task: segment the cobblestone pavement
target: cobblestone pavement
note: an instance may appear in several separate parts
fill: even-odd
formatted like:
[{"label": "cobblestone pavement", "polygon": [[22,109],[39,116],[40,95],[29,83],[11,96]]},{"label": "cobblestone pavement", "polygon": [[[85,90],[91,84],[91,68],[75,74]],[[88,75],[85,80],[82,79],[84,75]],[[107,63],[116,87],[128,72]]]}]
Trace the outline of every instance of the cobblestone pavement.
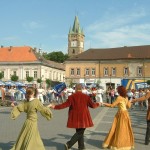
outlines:
[{"label": "cobblestone pavement", "polygon": [[[63,150],[63,143],[67,143],[65,142],[70,139],[73,134],[74,134],[75,130],[66,128],[66,124],[68,112],[68,109],[65,109],[61,110],[52,110],[54,116],[51,121],[48,121],[39,114],[39,118],[38,123],[40,133],[46,150]],[[86,129],[85,136],[85,142],[87,150],[102,150],[101,146],[103,141],[107,134],[110,128],[115,114],[117,110],[117,108],[98,107],[100,108],[94,109],[90,109],[91,114],[95,125],[91,128]],[[10,119],[10,114],[11,108],[7,107],[0,107],[0,150],[8,150],[11,148],[15,141],[20,131],[22,126],[25,119],[25,115],[23,112],[15,121]],[[144,146],[144,142],[146,127],[146,110],[144,111],[140,111],[138,107],[133,110],[129,110],[129,111],[131,118],[135,139],[135,150],[148,150],[150,149],[150,145],[146,146],[145,144]],[[73,150],[77,150],[77,144],[75,144],[72,149]]]}]

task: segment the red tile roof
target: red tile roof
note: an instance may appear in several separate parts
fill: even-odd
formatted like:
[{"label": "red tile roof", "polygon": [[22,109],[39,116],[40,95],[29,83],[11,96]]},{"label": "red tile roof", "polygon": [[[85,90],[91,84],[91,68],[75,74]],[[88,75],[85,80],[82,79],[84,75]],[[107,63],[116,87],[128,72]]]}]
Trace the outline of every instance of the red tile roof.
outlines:
[{"label": "red tile roof", "polygon": [[0,48],[0,62],[27,62],[31,61],[29,62],[37,61],[37,59],[33,51],[32,52],[32,48],[28,46],[17,47],[13,47],[11,46],[9,47],[4,47]]},{"label": "red tile roof", "polygon": [[146,45],[144,46],[138,46],[126,47],[128,46],[122,47],[113,48],[99,49],[92,49],[92,48],[87,50],[82,53],[72,57],[67,60],[72,61],[85,60],[110,60],[127,59],[150,59],[150,45]]},{"label": "red tile roof", "polygon": [[14,63],[25,62],[23,63],[29,62],[33,62],[42,63],[43,65],[58,69],[63,70],[65,70],[65,65],[63,64],[48,60],[47,60],[42,56],[41,55],[41,54],[36,51],[37,50],[32,48],[32,47],[27,46],[23,46],[21,47],[1,47],[0,50],[0,62],[7,63]]}]

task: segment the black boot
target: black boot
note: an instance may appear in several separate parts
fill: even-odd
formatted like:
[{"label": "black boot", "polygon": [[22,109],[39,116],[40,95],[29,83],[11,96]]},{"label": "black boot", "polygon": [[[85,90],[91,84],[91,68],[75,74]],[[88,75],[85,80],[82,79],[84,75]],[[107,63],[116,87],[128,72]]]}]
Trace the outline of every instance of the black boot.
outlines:
[{"label": "black boot", "polygon": [[78,150],[85,150],[86,149],[84,143],[84,134],[78,141]]},{"label": "black boot", "polygon": [[148,145],[149,144],[150,134],[150,121],[148,119],[147,123],[147,127],[145,139],[145,145]]}]

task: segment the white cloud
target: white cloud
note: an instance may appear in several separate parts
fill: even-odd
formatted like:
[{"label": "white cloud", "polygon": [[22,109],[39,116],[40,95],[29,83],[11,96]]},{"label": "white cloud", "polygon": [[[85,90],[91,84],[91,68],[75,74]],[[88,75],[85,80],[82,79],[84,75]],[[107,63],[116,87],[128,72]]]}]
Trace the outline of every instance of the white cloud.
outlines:
[{"label": "white cloud", "polygon": [[4,41],[14,41],[18,39],[18,37],[14,36],[7,36],[9,37],[5,37],[0,40]]},{"label": "white cloud", "polygon": [[51,35],[50,38],[55,39],[67,39],[67,35],[63,35],[53,34],[55,35]]},{"label": "white cloud", "polygon": [[98,21],[93,24],[92,24],[86,28],[86,38],[87,42],[85,44],[85,49],[90,47],[97,48],[104,48],[125,46],[144,45],[148,45],[150,40],[150,35],[149,37],[150,31],[150,21],[145,23],[143,18],[145,17],[145,16],[149,18],[146,13],[142,8],[139,12],[139,10],[131,13],[125,14],[119,15],[121,14],[117,14],[117,16],[114,15],[114,16],[111,15],[103,16],[103,20]]},{"label": "white cloud", "polygon": [[45,26],[35,21],[30,21],[32,22],[25,22],[22,24],[25,29],[36,29],[43,28]]}]

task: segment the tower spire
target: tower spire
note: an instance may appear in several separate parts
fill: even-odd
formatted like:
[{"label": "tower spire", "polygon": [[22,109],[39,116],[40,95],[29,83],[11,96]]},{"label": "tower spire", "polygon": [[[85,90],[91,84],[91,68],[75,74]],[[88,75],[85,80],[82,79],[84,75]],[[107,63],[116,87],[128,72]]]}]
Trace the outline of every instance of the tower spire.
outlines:
[{"label": "tower spire", "polygon": [[78,17],[76,15],[75,18],[72,30],[74,33],[81,33],[81,30]]},{"label": "tower spire", "polygon": [[68,55],[71,56],[77,55],[83,52],[84,50],[84,36],[83,29],[80,28],[79,20],[77,16],[75,16],[75,18],[74,23],[72,28],[70,28],[68,36]]}]

